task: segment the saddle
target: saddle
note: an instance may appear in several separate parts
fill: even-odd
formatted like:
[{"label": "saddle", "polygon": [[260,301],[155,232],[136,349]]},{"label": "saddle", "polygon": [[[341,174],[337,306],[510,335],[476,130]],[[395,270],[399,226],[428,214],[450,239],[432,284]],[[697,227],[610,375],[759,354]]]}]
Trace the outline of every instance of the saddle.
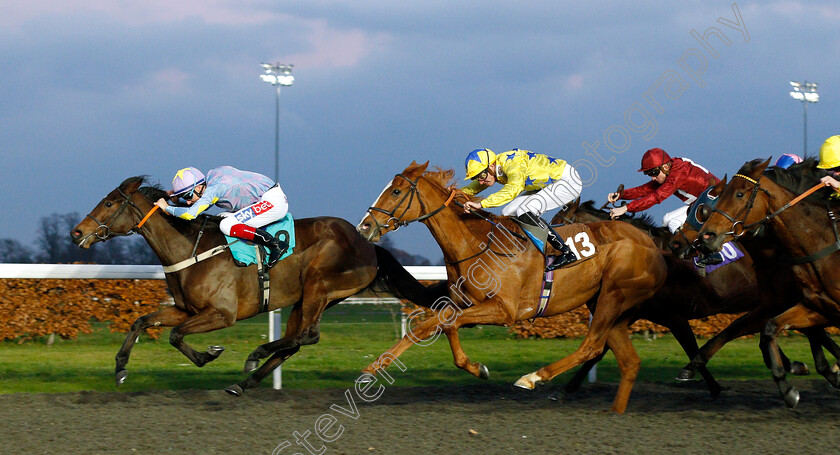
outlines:
[{"label": "saddle", "polygon": [[[267,249],[249,242],[229,236],[225,236],[230,250],[237,265],[243,267],[259,263],[265,264],[268,256]],[[295,239],[294,222],[291,213],[287,213],[285,217],[262,228],[273,236],[285,241],[287,245],[286,251],[281,255],[280,260],[284,259],[292,254],[295,246]]]}]

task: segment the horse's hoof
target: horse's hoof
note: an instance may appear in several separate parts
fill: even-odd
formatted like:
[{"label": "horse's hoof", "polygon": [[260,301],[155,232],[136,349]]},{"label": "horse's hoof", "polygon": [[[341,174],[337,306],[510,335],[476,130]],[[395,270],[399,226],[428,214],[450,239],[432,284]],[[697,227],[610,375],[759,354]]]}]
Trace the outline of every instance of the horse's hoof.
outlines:
[{"label": "horse's hoof", "polygon": [[117,372],[116,371],[115,377],[115,381],[117,386],[118,386],[122,385],[125,381],[127,377],[127,370],[124,369]]},{"label": "horse's hoof", "polygon": [[241,396],[244,392],[243,388],[238,384],[234,384],[234,385],[228,387],[224,389],[230,395],[238,397]]},{"label": "horse's hoof", "polygon": [[792,409],[798,404],[800,396],[798,391],[795,387],[791,387],[788,392],[784,394],[783,398],[787,407]]},{"label": "horse's hoof", "polygon": [[212,357],[214,359],[220,356],[223,351],[225,350],[225,346],[216,345],[212,345],[207,348],[206,353]]},{"label": "horse's hoof", "polygon": [[563,402],[567,399],[567,394],[565,390],[562,389],[548,395],[547,398],[550,400],[559,402]]},{"label": "horse's hoof", "polygon": [[244,371],[245,374],[250,373],[257,369],[259,366],[259,362],[255,360],[249,360],[245,362]]},{"label": "horse's hoof", "polygon": [[489,370],[486,365],[481,364],[479,367],[479,378],[484,380],[488,380],[490,376]]},{"label": "horse's hoof", "polygon": [[797,361],[793,361],[791,364],[789,373],[791,374],[800,376],[809,375],[810,373],[809,369],[807,365],[801,362]]},{"label": "horse's hoof", "polygon": [[535,373],[531,373],[522,377],[514,383],[514,386],[520,388],[528,390],[533,390],[538,382],[540,382],[540,377]]},{"label": "horse's hoof", "polygon": [[676,378],[676,380],[681,381],[688,381],[693,380],[695,373],[695,371],[687,368],[683,368],[679,373]]}]

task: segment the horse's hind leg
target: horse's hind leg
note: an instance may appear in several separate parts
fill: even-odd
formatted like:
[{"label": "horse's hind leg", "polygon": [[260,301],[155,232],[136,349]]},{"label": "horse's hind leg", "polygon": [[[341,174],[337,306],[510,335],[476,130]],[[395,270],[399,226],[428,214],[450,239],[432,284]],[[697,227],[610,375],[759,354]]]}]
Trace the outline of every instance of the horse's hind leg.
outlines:
[{"label": "horse's hind leg", "polygon": [[197,333],[204,333],[228,327],[235,323],[235,317],[231,314],[226,314],[214,307],[206,307],[198,313],[172,329],[170,333],[170,344],[181,352],[198,367],[202,367],[207,363],[217,358],[222,352],[224,348],[220,346],[209,346],[206,352],[198,352],[183,341],[184,336]]},{"label": "horse's hind leg", "polygon": [[126,368],[132,349],[135,344],[138,337],[144,330],[150,327],[171,327],[180,324],[191,316],[176,307],[167,307],[155,312],[140,317],[132,324],[122,345],[116,356],[115,380],[117,385],[121,385],[127,379],[127,372]]}]

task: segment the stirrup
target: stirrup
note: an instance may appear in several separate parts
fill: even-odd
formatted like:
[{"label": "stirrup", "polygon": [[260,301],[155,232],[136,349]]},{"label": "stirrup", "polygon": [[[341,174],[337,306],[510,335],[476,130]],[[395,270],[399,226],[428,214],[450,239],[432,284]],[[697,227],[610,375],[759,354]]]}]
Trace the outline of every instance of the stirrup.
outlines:
[{"label": "stirrup", "polygon": [[548,272],[565,266],[573,263],[577,261],[577,257],[575,255],[572,251],[568,251],[567,253],[557,256],[554,261],[546,267],[545,271]]}]

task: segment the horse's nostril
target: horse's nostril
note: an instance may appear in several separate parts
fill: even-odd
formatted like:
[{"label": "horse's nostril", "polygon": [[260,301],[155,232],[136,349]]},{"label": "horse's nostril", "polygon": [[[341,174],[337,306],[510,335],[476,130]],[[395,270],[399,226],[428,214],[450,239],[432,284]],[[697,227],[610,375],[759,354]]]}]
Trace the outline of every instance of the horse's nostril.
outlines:
[{"label": "horse's nostril", "polygon": [[73,238],[77,238],[81,236],[81,232],[79,230],[75,230],[71,232],[71,237]]}]

